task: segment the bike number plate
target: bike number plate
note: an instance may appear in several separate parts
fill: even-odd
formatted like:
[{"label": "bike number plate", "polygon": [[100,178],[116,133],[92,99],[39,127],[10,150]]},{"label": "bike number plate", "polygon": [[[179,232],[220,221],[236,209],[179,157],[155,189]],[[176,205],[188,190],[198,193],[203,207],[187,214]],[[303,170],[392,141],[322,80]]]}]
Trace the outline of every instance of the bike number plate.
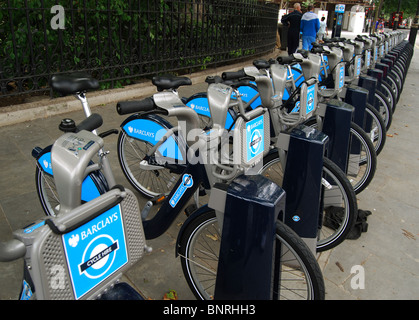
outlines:
[{"label": "bike number plate", "polygon": [[306,109],[306,113],[307,115],[314,110],[315,105],[314,104],[316,90],[316,86],[314,85],[312,85],[307,88],[307,98]]},{"label": "bike number plate", "polygon": [[246,160],[248,163],[264,151],[264,119],[263,115],[262,115],[246,123],[246,144],[247,156]]},{"label": "bike number plate", "polygon": [[356,66],[356,76],[359,76],[361,72],[361,58],[362,57],[358,56]]},{"label": "bike number plate", "polygon": [[345,72],[345,67],[343,64],[340,68],[339,73],[339,89],[340,89],[344,86]]}]

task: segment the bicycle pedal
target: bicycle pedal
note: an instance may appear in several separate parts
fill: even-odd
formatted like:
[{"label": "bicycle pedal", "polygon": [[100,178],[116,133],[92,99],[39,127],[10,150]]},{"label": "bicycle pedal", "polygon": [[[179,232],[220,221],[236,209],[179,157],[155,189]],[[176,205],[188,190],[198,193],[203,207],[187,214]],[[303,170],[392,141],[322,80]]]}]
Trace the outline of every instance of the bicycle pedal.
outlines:
[{"label": "bicycle pedal", "polygon": [[185,213],[188,218],[197,208],[196,204],[191,204],[185,208]]}]

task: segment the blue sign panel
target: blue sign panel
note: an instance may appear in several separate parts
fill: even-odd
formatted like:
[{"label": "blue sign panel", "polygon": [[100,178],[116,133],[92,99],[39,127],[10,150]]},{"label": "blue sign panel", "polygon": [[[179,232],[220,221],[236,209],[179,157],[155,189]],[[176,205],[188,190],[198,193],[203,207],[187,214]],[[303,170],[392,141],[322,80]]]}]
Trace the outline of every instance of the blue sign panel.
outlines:
[{"label": "blue sign panel", "polygon": [[308,114],[313,111],[315,106],[314,103],[316,91],[315,90],[315,85],[312,85],[307,88],[307,99],[306,110],[306,114]]},{"label": "blue sign panel", "polygon": [[262,115],[246,123],[246,144],[247,156],[246,161],[249,162],[264,151],[264,119],[263,115]]},{"label": "blue sign panel", "polygon": [[361,61],[362,61],[361,57],[358,57],[357,61],[356,70],[356,76],[359,76],[361,72]]},{"label": "blue sign panel", "polygon": [[117,205],[99,216],[78,228],[62,236],[63,245],[64,247],[70,275],[76,299],[79,299],[122,267],[128,262],[128,257],[120,205]]},{"label": "blue sign panel", "polygon": [[335,12],[338,13],[344,13],[345,11],[345,4],[337,4],[335,7]]},{"label": "blue sign panel", "polygon": [[340,68],[339,73],[339,89],[340,89],[344,86],[345,72],[345,67],[343,64]]}]

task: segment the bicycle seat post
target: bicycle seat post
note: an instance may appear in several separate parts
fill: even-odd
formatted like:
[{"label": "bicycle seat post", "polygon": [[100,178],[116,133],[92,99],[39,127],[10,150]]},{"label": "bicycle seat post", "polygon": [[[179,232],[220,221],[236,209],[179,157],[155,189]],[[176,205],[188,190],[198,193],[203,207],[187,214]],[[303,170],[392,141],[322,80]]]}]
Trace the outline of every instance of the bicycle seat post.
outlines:
[{"label": "bicycle seat post", "polygon": [[[87,119],[92,113],[86,96],[86,92],[84,91],[80,91],[75,94],[76,98],[81,102],[83,110]],[[93,133],[97,134],[96,130],[93,131]]]}]

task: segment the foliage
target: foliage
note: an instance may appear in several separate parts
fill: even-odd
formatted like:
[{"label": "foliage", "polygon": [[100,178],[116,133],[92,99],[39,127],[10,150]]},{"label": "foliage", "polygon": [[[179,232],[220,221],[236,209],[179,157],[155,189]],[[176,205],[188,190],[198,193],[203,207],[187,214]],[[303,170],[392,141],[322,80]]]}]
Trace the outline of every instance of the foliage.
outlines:
[{"label": "foliage", "polygon": [[[255,24],[261,21],[254,12],[260,4],[254,0],[222,1],[130,0],[33,0],[29,1],[13,0],[0,0],[0,49],[1,79],[27,78],[24,85],[32,90],[46,87],[51,73],[74,71],[86,71],[99,79],[103,88],[124,86],[140,76],[152,75],[164,71],[204,69],[212,63],[254,53],[255,50],[242,50],[247,45],[233,36],[238,31],[251,33]],[[56,30],[51,27],[50,22],[55,14],[49,10],[58,3],[65,8],[65,28]],[[259,15],[265,14],[261,9]]]},{"label": "foliage", "polygon": [[307,0],[302,2],[302,7],[306,8],[310,5],[314,5],[315,4],[315,0]]},{"label": "foliage", "polygon": [[[403,12],[403,17],[405,18],[409,17],[413,17],[416,15],[416,11],[418,6],[418,1],[416,0],[384,0],[383,3],[381,10],[381,14],[383,17],[383,15],[388,19],[393,12],[397,12],[399,3],[400,1],[400,11]],[[380,0],[375,0],[375,4],[377,8],[379,6]]]}]

